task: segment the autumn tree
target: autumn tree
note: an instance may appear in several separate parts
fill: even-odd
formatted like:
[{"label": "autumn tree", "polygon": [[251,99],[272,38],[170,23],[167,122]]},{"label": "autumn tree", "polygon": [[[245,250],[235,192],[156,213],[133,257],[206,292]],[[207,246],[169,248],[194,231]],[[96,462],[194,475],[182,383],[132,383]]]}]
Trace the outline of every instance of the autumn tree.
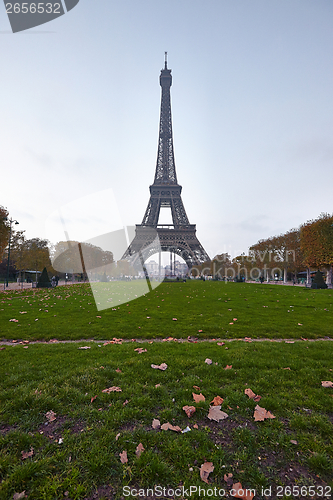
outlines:
[{"label": "autumn tree", "polygon": [[7,219],[9,214],[7,210],[2,206],[0,206],[0,261],[2,260],[5,250],[8,244],[9,237],[9,233],[10,231],[9,226],[5,219]]}]

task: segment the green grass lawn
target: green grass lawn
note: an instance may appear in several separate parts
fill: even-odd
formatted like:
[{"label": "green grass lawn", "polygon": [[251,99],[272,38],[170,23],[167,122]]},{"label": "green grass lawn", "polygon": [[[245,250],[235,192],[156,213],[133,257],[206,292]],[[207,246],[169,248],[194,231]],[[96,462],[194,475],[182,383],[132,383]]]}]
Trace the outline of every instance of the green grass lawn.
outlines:
[{"label": "green grass lawn", "polygon": [[[321,381],[333,381],[333,341],[300,341],[332,336],[332,291],[279,286],[210,282],[164,283],[145,296],[116,308],[97,312],[89,285],[75,285],[53,289],[0,294],[0,325],[2,340],[95,339],[96,342],[5,345],[0,352],[0,500],[8,500],[23,492],[29,500],[86,500],[144,497],[147,488],[158,486],[167,490],[152,498],[203,498],[195,489],[203,488],[210,498],[232,498],[229,493],[233,483],[241,482],[243,489],[256,489],[254,500],[298,498],[331,498],[333,485],[333,388],[322,388]],[[151,340],[169,337],[187,339],[188,335],[199,339],[276,338],[294,338],[296,342],[247,342],[235,340],[219,345],[215,342],[159,342]],[[216,395],[224,399],[220,408],[229,416],[218,422],[208,419],[210,403]],[[179,427],[183,430],[188,426],[191,430],[185,433],[151,428],[153,419]],[[256,422],[253,415],[256,404],[272,413],[276,418]],[[127,339],[144,338],[150,340],[143,343],[104,344],[99,339],[111,340],[115,337]],[[214,468],[205,483],[199,475],[204,462],[211,462]],[[262,398],[259,402],[249,399],[244,391],[249,388]],[[197,409],[190,419],[182,409],[184,405],[192,405]],[[205,401],[194,403],[192,392],[205,395]],[[151,364],[168,364],[166,371],[151,368]],[[119,387],[121,392],[102,393],[109,387]],[[50,423],[45,415],[55,411],[56,419]],[[139,443],[145,448],[140,457],[135,454]],[[229,486],[224,479],[224,474],[234,474]],[[125,451],[129,460],[123,464],[119,454]],[[138,346],[148,350],[140,354],[135,350]]]},{"label": "green grass lawn", "polygon": [[[0,335],[1,339],[48,340],[55,338],[59,340],[78,339],[110,339],[117,336],[125,339],[138,338],[164,338],[170,336],[178,338],[196,337],[200,339],[211,338],[240,338],[246,336],[254,338],[315,338],[332,336],[333,326],[332,290],[314,290],[290,286],[194,281],[183,283],[163,283],[153,291],[135,300],[98,312],[88,283],[59,287],[55,289],[34,289],[29,291],[0,293],[0,306],[1,330]],[[10,322],[14,318],[19,322]]]}]

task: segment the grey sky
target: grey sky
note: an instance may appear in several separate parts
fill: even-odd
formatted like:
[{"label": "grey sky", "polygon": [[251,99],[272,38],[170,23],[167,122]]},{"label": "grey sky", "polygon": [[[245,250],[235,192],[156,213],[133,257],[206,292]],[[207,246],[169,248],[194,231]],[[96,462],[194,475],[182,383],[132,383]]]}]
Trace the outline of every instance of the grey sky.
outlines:
[{"label": "grey sky", "polygon": [[[107,189],[113,190],[124,225],[141,223],[149,198],[149,186],[153,181],[156,161],[160,98],[159,74],[164,62],[164,51],[168,51],[168,64],[173,74],[172,105],[175,156],[178,181],[183,187],[182,197],[190,222],[196,224],[198,238],[210,255],[228,251],[235,256],[260,239],[284,232],[324,212],[333,213],[331,189],[333,178],[333,69],[333,5],[331,0],[215,0],[139,1],[81,0],[73,10],[55,21],[26,32],[10,34],[4,5],[0,4],[1,89],[0,148],[1,168],[1,203],[17,219],[29,238],[45,236],[44,219],[61,206],[81,197]],[[99,206],[90,209],[99,218]]]}]

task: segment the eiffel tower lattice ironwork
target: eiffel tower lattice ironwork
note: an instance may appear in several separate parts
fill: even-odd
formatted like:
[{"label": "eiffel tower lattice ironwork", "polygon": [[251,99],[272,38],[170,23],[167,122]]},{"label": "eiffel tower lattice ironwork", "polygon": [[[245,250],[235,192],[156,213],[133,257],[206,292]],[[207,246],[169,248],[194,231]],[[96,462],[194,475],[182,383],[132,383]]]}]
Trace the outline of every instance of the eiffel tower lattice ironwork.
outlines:
[{"label": "eiffel tower lattice ironwork", "polygon": [[[178,185],[175,165],[172,128],[170,89],[172,82],[171,70],[167,68],[167,60],[165,56],[165,66],[160,75],[160,84],[162,89],[158,149],[156,168],[154,182],[150,187],[150,198],[141,225],[136,225],[135,236],[124,255],[123,259],[129,258],[135,254],[144,253],[145,260],[158,250],[154,248],[153,241],[157,233],[159,238],[160,250],[170,252],[182,256],[189,268],[196,264],[211,260],[196,236],[196,224],[190,224],[181,197],[182,186]],[[161,207],[170,207],[173,224],[158,224]],[[149,251],[143,251],[149,246]]]}]

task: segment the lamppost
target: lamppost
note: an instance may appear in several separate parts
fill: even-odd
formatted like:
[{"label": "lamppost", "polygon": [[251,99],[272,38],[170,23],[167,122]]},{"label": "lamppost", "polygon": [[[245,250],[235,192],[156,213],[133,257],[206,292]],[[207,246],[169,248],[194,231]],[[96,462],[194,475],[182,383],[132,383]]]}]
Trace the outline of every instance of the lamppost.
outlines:
[{"label": "lamppost", "polygon": [[8,217],[5,217],[4,220],[9,221],[10,227],[9,240],[8,249],[8,253],[7,270],[6,283],[6,287],[8,287],[9,275],[10,253],[11,237],[12,226],[12,223],[15,223],[15,225],[19,224],[19,222],[15,220],[11,219],[8,219]]}]

